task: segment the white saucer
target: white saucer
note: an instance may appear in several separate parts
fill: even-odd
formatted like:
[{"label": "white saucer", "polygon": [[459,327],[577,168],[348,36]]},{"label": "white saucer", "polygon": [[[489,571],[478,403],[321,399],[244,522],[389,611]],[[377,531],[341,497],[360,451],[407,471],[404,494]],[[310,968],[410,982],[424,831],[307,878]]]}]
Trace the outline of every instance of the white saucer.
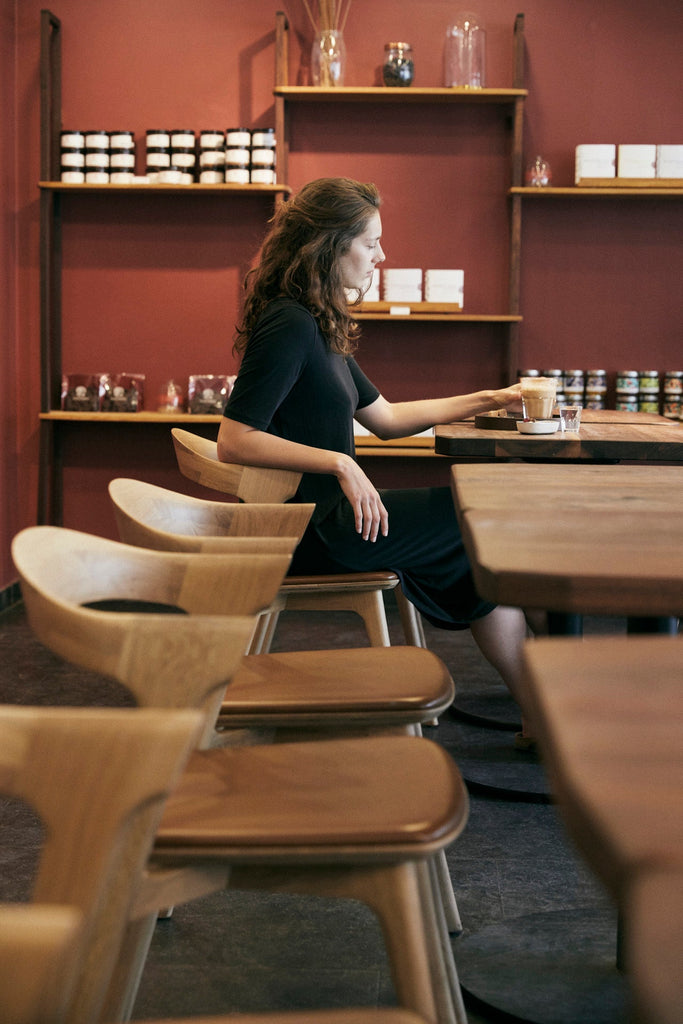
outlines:
[{"label": "white saucer", "polygon": [[555,433],[559,427],[559,420],[535,420],[525,421],[519,420],[516,424],[517,431],[524,434],[548,434]]}]

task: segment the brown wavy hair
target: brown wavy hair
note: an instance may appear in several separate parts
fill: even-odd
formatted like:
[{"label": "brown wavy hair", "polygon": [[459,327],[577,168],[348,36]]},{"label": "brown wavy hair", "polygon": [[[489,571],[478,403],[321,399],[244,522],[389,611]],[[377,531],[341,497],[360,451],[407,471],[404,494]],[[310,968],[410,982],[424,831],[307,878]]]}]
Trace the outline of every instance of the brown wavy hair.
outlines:
[{"label": "brown wavy hair", "polygon": [[353,240],[364,231],[371,216],[380,207],[380,196],[374,184],[365,184],[346,178],[321,178],[306,184],[299,192],[279,206],[270,222],[271,226],[261,248],[258,264],[248,272],[245,281],[246,298],[242,318],[236,329],[235,350],[242,355],[259,317],[269,302],[277,298],[290,298],[306,307],[314,318],[332,350],[343,355],[351,354],[356,348],[358,329],[351,315],[339,267],[339,258],[347,253]]}]

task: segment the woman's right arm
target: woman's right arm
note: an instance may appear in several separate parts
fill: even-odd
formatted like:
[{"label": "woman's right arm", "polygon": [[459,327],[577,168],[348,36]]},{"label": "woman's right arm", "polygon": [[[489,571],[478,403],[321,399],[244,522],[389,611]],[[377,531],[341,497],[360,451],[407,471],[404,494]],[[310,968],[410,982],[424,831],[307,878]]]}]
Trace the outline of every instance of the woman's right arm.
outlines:
[{"label": "woman's right arm", "polygon": [[223,416],[218,437],[218,456],[220,461],[300,472],[330,474],[336,476],[343,491],[354,510],[356,530],[367,540],[375,541],[380,532],[386,536],[388,532],[388,516],[376,489],[357,463],[350,457],[342,453],[320,449],[284,439]]}]

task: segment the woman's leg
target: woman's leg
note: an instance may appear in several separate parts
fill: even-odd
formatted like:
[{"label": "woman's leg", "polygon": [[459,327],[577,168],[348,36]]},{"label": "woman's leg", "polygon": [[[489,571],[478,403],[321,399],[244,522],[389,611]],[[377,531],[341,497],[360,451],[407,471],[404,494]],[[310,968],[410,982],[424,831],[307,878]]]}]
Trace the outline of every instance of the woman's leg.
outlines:
[{"label": "woman's leg", "polygon": [[[471,622],[471,631],[477,645],[486,659],[498,672],[519,704],[519,684],[522,667],[522,647],[527,635],[527,624],[524,614],[520,609],[503,606],[498,606],[487,615]],[[531,735],[528,724],[522,713],[522,736],[527,737]]]}]

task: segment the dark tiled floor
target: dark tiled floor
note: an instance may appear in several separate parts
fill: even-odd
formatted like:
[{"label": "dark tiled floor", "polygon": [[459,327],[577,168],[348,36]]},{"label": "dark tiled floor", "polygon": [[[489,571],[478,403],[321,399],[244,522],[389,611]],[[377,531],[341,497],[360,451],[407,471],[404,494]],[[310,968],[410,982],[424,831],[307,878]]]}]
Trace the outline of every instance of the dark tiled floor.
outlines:
[{"label": "dark tiled floor", "polygon": [[[391,1003],[393,996],[380,934],[373,916],[362,905],[318,899],[229,892],[176,908],[171,920],[158,923],[134,1012],[134,1019],[172,1015]],[[503,798],[479,784],[471,785],[471,815],[465,832],[447,854],[465,933],[453,940],[456,960],[465,956],[465,941],[490,925],[511,924],[513,942],[522,950],[529,936],[525,916],[569,910],[596,912],[611,939],[614,933],[614,910],[566,839],[555,808],[537,793],[545,787],[541,769],[526,755],[512,753],[512,730],[488,729],[450,713],[426,733],[449,749],[467,777],[469,767],[480,783],[481,764],[493,753],[495,774],[509,770],[533,779],[530,798],[521,801]],[[0,616],[0,703],[120,705],[127,698],[108,680],[67,667],[33,641],[20,607]],[[448,664],[465,708],[513,710],[494,674],[482,661],[468,633],[445,633],[428,627],[428,643]],[[0,804],[0,900],[25,899],[38,832],[20,809]],[[351,646],[364,642],[354,615],[290,613],[282,617],[276,645],[281,648]],[[484,1024],[495,1017],[477,1005],[469,1011],[470,1024]],[[619,623],[588,621],[587,631],[619,629]],[[394,607],[389,607],[392,639],[401,642]],[[603,1019],[597,1011],[582,1017],[586,1024],[594,1024]],[[582,985],[580,964],[576,981]]]}]

